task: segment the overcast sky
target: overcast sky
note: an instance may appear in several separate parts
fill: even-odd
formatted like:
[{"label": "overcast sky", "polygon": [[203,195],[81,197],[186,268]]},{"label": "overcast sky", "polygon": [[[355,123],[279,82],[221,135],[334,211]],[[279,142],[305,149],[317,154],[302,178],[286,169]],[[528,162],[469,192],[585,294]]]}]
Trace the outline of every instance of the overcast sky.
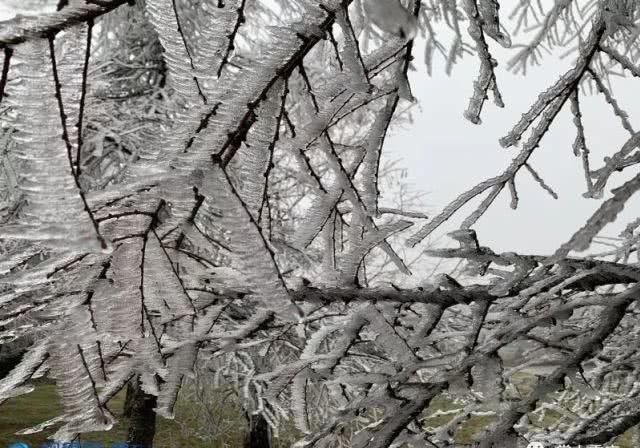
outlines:
[{"label": "overcast sky", "polygon": [[[477,75],[478,63],[475,56],[468,56],[455,67],[451,77],[445,74],[442,59],[437,62],[432,78],[427,76],[421,48],[417,48],[415,64],[417,70],[410,75],[413,92],[419,103],[413,112],[414,124],[395,128],[386,150],[389,157],[402,159],[414,188],[426,192],[425,201],[429,206],[427,211],[433,216],[458,195],[483,180],[502,173],[520,148],[502,149],[497,140],[506,134],[542,91],[553,83],[574,61],[573,55],[563,60],[551,56],[543,61],[543,66],[530,69],[525,77],[507,72],[504,67],[510,55],[493,44],[492,51],[501,64],[497,76],[506,106],[500,110],[490,100],[483,111],[481,125],[473,125],[462,117],[472,90],[472,84]],[[552,252],[572,235],[597,208],[603,200],[583,199],[582,195],[586,190],[581,160],[573,155],[572,144],[576,135],[568,103],[530,161],[546,181],[560,196],[556,201],[538,186],[524,169],[516,178],[520,201],[519,207],[515,212],[509,207],[510,197],[507,188],[475,227],[482,245],[491,246],[494,250],[546,254]],[[592,168],[600,168],[604,155],[610,155],[617,151],[629,136],[602,96],[594,94],[583,98],[582,104],[588,145],[592,153]],[[616,79],[612,85],[620,106],[629,113],[631,124],[640,114],[640,97],[636,79]],[[616,236],[627,223],[640,214],[640,200],[635,196],[617,222],[606,229],[608,235]],[[630,171],[612,177],[604,199],[610,197],[610,190],[634,174]],[[476,201],[446,227],[450,230],[472,211],[480,201]]]}]

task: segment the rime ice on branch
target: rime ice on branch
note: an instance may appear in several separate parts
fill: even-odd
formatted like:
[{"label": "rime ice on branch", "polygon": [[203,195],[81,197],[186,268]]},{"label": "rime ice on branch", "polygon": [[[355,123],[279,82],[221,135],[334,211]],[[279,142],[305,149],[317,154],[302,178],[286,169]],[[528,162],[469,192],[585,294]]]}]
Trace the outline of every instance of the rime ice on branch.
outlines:
[{"label": "rime ice on branch", "polygon": [[[171,419],[182,384],[204,363],[215,372],[216,384],[234,382],[247,414],[260,415],[274,430],[290,419],[301,433],[296,446],[525,446],[531,439],[556,444],[605,443],[638,423],[638,346],[637,313],[639,220],[633,221],[609,251],[578,259],[571,252],[589,248],[640,187],[637,175],[613,190],[589,220],[551,256],[492,252],[471,229],[503,191],[509,192],[513,209],[518,206],[517,176],[524,168],[545,191],[557,196],[529,160],[558,116],[568,112],[577,134],[566,146],[580,159],[590,199],[603,198],[615,172],[638,170],[638,132],[608,83],[614,69],[639,77],[637,27],[640,4],[634,1],[556,1],[548,6],[523,0],[505,15],[498,0],[432,1],[323,0],[227,1],[147,0],[143,2],[71,0],[57,4],[59,10],[0,22],[0,138],[2,162],[0,189],[0,344],[29,336],[35,341],[19,363],[0,383],[0,402],[33,391],[33,380],[46,375],[54,380],[63,405],[63,414],[26,431],[47,431],[60,441],[114,426],[109,400],[134,381],[159,415]],[[464,192],[434,217],[383,203],[385,170],[383,152],[389,129],[413,100],[407,75],[417,50],[413,40],[425,35],[427,70],[437,54],[445,58],[447,72],[465,52],[475,51],[480,65],[465,117],[478,124],[489,93],[502,108],[495,44],[515,49],[506,66],[519,72],[542,60],[542,50],[577,44],[576,58],[571,68],[539,96],[499,143],[508,148],[524,142],[505,171]],[[484,197],[451,236],[459,248],[429,248],[430,256],[464,260],[464,273],[423,280],[420,287],[408,288],[381,279],[412,274],[398,241],[416,245],[476,198]],[[630,137],[595,170],[581,102],[590,83]],[[481,415],[489,421],[487,428],[463,440],[461,428]],[[521,389],[520,377],[541,364],[552,372]],[[516,43],[532,20],[536,29],[528,45]],[[456,406],[449,412],[436,409],[442,399]],[[559,416],[545,428],[541,427],[550,410]],[[448,44],[438,32],[445,27],[453,37]],[[513,349],[525,351],[518,359],[506,355]]]}]

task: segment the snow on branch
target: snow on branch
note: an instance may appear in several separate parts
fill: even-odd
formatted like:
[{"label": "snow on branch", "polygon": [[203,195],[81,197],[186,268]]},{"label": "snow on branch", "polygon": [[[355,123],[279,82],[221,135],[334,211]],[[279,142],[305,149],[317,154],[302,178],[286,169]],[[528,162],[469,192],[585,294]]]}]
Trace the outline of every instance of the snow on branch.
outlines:
[{"label": "snow on branch", "polygon": [[[538,97],[501,142],[506,148],[524,142],[506,170],[463,193],[431,218],[414,203],[385,204],[384,151],[391,127],[414,101],[409,80],[418,35],[425,32],[427,65],[435,51],[445,55],[448,68],[465,52],[475,51],[481,66],[466,116],[477,124],[489,93],[502,106],[490,38],[507,48],[517,36],[508,35],[498,0],[433,1],[305,0],[202,2],[149,0],[117,9],[125,0],[61,1],[59,11],[1,22],[0,141],[3,197],[0,251],[0,344],[35,337],[19,364],[0,381],[0,401],[30,393],[42,375],[54,380],[63,405],[62,415],[27,429],[67,440],[88,431],[109,430],[116,422],[109,403],[131,381],[156,406],[152,414],[174,419],[182,386],[206,363],[217,384],[233,385],[247,414],[260,415],[274,430],[291,420],[301,432],[297,447],[334,446],[375,447],[460,445],[463,425],[480,416],[488,420],[485,430],[464,437],[466,446],[516,446],[533,439],[553,443],[602,443],[637,424],[637,349],[640,337],[635,316],[640,269],[629,258],[638,251],[640,220],[634,220],[605,254],[574,257],[571,252],[589,248],[640,187],[637,174],[616,190],[554,256],[498,253],[482,245],[473,228],[505,190],[514,209],[521,204],[516,177],[523,167],[552,197],[558,197],[529,161],[567,104],[576,134],[572,152],[581,157],[589,198],[598,199],[617,171],[638,169],[638,133],[607,82],[613,65],[637,76],[635,53],[622,46],[634,42],[631,6],[607,0],[578,11],[573,2],[556,2],[547,12],[533,2],[519,2],[512,15],[518,29],[535,12],[540,28],[509,65],[516,70],[538,60],[540,49],[553,45],[562,25],[575,37],[579,52],[570,69]],[[415,246],[477,198],[478,202],[450,236],[460,247],[429,248],[418,255],[460,260],[460,270],[407,283],[414,266],[397,244],[417,222],[424,226],[407,239]],[[594,84],[630,139],[594,171],[583,106],[584,83]],[[452,31],[453,43],[447,51],[435,34],[442,25]],[[545,428],[526,419],[544,419],[552,409],[558,416]],[[448,411],[437,408],[443,400],[456,406]],[[540,366],[552,373],[532,375]]]},{"label": "snow on branch", "polygon": [[30,40],[50,36],[80,23],[85,23],[109,12],[126,3],[130,0],[102,0],[100,1],[87,1],[80,5],[74,4],[55,12],[33,16],[23,16],[19,15],[12,19],[0,23],[0,48],[21,43]]}]

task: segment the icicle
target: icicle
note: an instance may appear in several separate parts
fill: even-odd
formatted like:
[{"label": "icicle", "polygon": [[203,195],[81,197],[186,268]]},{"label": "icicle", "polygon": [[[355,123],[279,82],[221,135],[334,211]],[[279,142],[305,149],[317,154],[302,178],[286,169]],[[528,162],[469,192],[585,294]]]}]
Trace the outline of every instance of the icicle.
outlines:
[{"label": "icicle", "polygon": [[202,194],[206,197],[202,207],[203,217],[198,216],[197,220],[208,218],[221,230],[212,229],[225,239],[225,244],[230,250],[231,267],[240,272],[245,276],[248,287],[264,300],[268,300],[269,305],[282,312],[291,307],[287,289],[275,259],[273,249],[263,235],[257,223],[250,214],[246,204],[242,201],[236,188],[232,185],[223,168],[216,166],[205,175]]},{"label": "icicle", "polygon": [[47,346],[46,342],[42,342],[30,349],[17,366],[13,368],[9,374],[0,380],[0,403],[12,397],[31,392],[35,388],[31,385],[26,384],[33,375],[36,370],[47,360]]},{"label": "icicle", "polygon": [[[51,61],[47,58],[46,41],[30,41],[17,48],[14,56],[15,76],[20,76],[19,84],[12,89],[10,97],[16,113],[14,138],[18,142],[15,154],[20,163],[18,175],[19,186],[27,203],[17,227],[0,226],[0,235],[39,242],[51,248],[73,251],[100,251],[107,248],[107,243],[97,232],[97,224],[93,223],[73,174],[72,157],[61,138],[61,112],[58,107],[53,79]],[[39,126],[31,126],[35,121]],[[35,71],[33,67],[41,68]]]},{"label": "icicle", "polygon": [[344,62],[345,72],[349,74],[350,80],[349,85],[354,92],[367,93],[371,88],[369,80],[359,46],[359,43],[354,35],[354,31],[350,20],[346,10],[341,10],[337,16],[337,22],[341,27],[344,39],[343,46],[341,53],[341,57]]},{"label": "icicle", "polygon": [[157,32],[164,50],[164,58],[169,71],[172,86],[179,94],[184,106],[190,107],[191,103],[206,102],[197,78],[194,73],[193,62],[184,33],[181,28],[179,15],[175,5],[175,0],[146,0],[145,6],[149,14],[150,20]]}]

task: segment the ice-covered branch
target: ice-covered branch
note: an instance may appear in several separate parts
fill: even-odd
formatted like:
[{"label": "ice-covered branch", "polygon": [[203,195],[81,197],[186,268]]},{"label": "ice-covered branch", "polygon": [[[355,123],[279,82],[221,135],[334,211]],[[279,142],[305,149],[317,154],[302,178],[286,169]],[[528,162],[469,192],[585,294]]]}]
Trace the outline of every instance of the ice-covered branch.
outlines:
[{"label": "ice-covered branch", "polygon": [[85,23],[109,12],[126,3],[130,0],[106,0],[98,2],[88,1],[81,5],[77,4],[63,8],[59,11],[32,16],[25,16],[19,15],[12,19],[0,22],[0,47],[19,44],[28,40],[46,37],[81,23]]}]

